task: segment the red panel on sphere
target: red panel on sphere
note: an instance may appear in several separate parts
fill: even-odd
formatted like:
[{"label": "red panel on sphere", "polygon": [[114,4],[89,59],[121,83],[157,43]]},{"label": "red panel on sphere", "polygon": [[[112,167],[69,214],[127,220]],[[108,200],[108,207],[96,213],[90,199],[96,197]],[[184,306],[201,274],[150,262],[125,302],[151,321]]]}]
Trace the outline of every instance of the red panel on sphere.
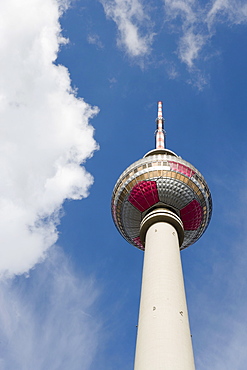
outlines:
[{"label": "red panel on sphere", "polygon": [[202,219],[203,214],[201,206],[197,200],[193,200],[187,205],[182,209],[180,210],[180,214],[184,227],[185,230],[196,230],[200,226]]},{"label": "red panel on sphere", "polygon": [[186,166],[182,164],[180,164],[176,162],[170,161],[168,161],[171,166],[171,168],[173,171],[181,173],[189,177],[191,177],[196,173],[193,170]]},{"label": "red panel on sphere", "polygon": [[137,237],[133,239],[133,241],[139,248],[144,250],[144,248],[141,242],[140,237]]},{"label": "red panel on sphere", "polygon": [[145,211],[146,210],[158,202],[159,202],[159,198],[158,193],[157,186],[155,181],[142,181],[138,183],[132,188],[132,189],[128,198],[128,201],[141,212]]}]

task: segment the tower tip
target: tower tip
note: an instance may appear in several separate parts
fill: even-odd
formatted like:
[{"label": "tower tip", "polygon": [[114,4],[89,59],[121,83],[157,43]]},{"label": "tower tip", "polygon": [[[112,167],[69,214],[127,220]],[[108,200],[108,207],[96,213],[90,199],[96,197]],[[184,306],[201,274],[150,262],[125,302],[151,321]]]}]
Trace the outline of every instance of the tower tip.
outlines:
[{"label": "tower tip", "polygon": [[165,147],[165,139],[164,122],[163,113],[162,111],[163,105],[162,101],[158,101],[158,116],[156,120],[157,125],[156,134],[156,149],[164,149]]}]

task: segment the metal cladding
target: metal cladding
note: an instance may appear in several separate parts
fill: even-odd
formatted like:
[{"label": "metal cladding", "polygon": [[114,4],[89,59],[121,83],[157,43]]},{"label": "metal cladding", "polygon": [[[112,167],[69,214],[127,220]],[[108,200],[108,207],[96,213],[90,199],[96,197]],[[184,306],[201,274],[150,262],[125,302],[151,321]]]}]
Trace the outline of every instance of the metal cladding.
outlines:
[{"label": "metal cladding", "polygon": [[174,212],[181,218],[184,229],[184,240],[181,246],[182,250],[197,241],[207,228],[211,217],[212,209],[211,195],[206,182],[200,172],[194,167],[171,151],[163,148],[159,149],[158,148],[146,154],[143,159],[141,159],[130,166],[122,173],[115,186],[112,198],[112,213],[115,224],[119,231],[126,240],[138,248],[144,251],[145,247],[141,242],[140,237],[140,224],[142,219],[148,212],[157,207],[162,207],[170,209]]}]

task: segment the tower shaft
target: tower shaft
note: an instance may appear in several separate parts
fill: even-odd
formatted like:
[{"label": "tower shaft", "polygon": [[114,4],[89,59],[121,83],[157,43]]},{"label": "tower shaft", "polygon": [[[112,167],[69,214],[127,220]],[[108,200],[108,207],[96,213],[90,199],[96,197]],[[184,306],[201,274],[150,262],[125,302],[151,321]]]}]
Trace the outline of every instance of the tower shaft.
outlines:
[{"label": "tower shaft", "polygon": [[145,217],[141,225],[141,231],[144,235],[145,241],[145,248],[141,296],[138,329],[134,370],[194,370],[195,368],[189,324],[179,246],[179,240],[183,231],[180,220],[174,213],[164,209],[159,209],[152,212]]}]

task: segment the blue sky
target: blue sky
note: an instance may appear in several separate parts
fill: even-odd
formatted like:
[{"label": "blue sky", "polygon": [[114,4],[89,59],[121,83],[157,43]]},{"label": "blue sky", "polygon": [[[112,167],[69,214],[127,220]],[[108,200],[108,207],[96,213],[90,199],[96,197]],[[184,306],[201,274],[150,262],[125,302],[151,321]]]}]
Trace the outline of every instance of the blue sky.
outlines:
[{"label": "blue sky", "polygon": [[124,240],[115,228],[110,213],[111,193],[119,175],[132,163],[154,147],[154,134],[158,99],[163,101],[167,135],[167,147],[195,166],[206,178],[213,197],[213,218],[204,236],[194,245],[182,252],[182,258],[196,365],[198,370],[243,370],[246,366],[247,323],[245,319],[247,301],[246,264],[246,185],[247,53],[246,46],[247,24],[247,1],[231,0],[194,1],[190,0],[86,0],[82,1],[28,0],[11,0],[0,6],[0,48],[2,57],[0,61],[0,167],[1,171],[0,224],[0,308],[0,369],[18,369],[125,370],[133,368],[143,254]]}]

